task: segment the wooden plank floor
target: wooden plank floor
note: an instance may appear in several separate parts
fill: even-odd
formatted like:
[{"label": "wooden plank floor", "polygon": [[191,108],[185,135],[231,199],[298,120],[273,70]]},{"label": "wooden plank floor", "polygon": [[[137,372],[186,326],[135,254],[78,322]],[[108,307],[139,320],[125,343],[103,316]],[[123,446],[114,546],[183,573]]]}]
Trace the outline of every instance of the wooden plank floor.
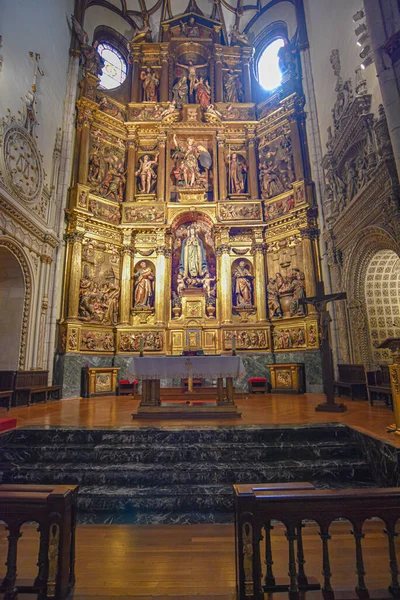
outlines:
[{"label": "wooden plank floor", "polygon": [[[230,600],[234,598],[235,576],[233,525],[143,526],[82,525],[77,527],[77,550],[75,600],[82,600],[90,598],[113,599],[131,598],[147,600],[151,598],[181,600]],[[350,524],[341,522],[332,524],[330,546],[332,581],[335,591],[346,590],[354,591],[356,585],[354,540],[350,533]],[[386,589],[389,583],[389,576],[387,543],[381,522],[373,521],[365,525],[366,536],[363,542],[367,585],[370,589]],[[38,544],[38,535],[33,525],[25,525],[19,547],[18,573],[20,577],[33,579],[36,573],[36,556]],[[307,575],[321,580],[321,545],[316,524],[306,524],[303,534]],[[276,577],[287,579],[287,543],[281,526],[276,526],[273,532],[274,571]],[[6,533],[0,530],[0,565],[4,564],[6,554]],[[400,550],[400,540],[396,547]]]},{"label": "wooden plank floor", "polygon": [[164,425],[179,426],[204,425],[265,424],[270,426],[288,424],[332,422],[341,422],[380,438],[400,447],[400,436],[386,433],[386,426],[394,422],[394,413],[382,404],[371,407],[367,401],[344,401],[348,409],[346,413],[315,413],[315,406],[324,400],[324,396],[315,394],[294,395],[276,394],[258,395],[244,395],[236,401],[242,413],[241,419],[197,419],[193,421],[185,420],[133,420],[131,415],[138,407],[139,399],[128,396],[116,397],[101,397],[86,399],[66,399],[61,401],[34,405],[27,408],[14,408],[8,412],[4,409],[0,409],[0,417],[8,416],[17,418],[17,425],[81,426],[90,428],[105,427]]}]

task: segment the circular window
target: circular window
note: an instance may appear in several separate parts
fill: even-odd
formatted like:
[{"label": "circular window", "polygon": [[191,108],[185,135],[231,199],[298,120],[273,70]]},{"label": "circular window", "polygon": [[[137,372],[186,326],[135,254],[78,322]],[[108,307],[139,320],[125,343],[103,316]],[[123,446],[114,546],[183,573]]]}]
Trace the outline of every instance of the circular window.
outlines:
[{"label": "circular window", "polygon": [[258,79],[261,86],[268,91],[275,89],[281,84],[282,78],[282,74],[279,65],[279,51],[282,46],[284,46],[284,41],[282,38],[278,38],[269,44],[262,53],[258,61]]},{"label": "circular window", "polygon": [[127,64],[125,59],[121,53],[113,46],[111,44],[103,42],[99,44],[97,49],[104,61],[104,65],[100,79],[100,87],[109,90],[119,87],[125,80],[127,75]]}]

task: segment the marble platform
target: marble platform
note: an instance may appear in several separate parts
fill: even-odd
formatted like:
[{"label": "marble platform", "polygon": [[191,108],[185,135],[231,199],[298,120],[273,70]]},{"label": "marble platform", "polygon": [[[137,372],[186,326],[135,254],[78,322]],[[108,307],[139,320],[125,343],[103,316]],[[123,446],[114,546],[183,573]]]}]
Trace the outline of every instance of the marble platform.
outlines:
[{"label": "marble platform", "polygon": [[349,427],[337,424],[273,427],[245,426],[129,427],[96,430],[68,427],[26,427],[0,435],[0,469],[3,482],[48,484],[63,483],[80,483],[78,504],[80,522],[125,523],[193,523],[228,522],[233,520],[233,483],[309,481],[320,487],[374,486],[375,482],[364,444]]},{"label": "marble platform", "polygon": [[[247,391],[247,380],[251,377],[266,377],[270,379],[269,365],[284,363],[304,363],[305,369],[306,391],[312,393],[323,393],[322,366],[320,350],[308,350],[304,351],[273,353],[269,352],[259,353],[252,353],[240,352],[247,375],[241,380],[235,380],[235,390],[240,391]],[[126,378],[128,365],[132,357],[124,355],[108,356],[70,353],[71,354],[57,354],[55,360],[55,382],[62,386],[62,398],[80,397],[81,391],[81,370],[86,364],[90,367],[109,367],[114,366],[120,368],[119,375],[120,380]],[[162,387],[172,387],[181,384],[178,380],[168,379],[161,382]],[[216,385],[216,381],[206,381],[207,385]]]}]

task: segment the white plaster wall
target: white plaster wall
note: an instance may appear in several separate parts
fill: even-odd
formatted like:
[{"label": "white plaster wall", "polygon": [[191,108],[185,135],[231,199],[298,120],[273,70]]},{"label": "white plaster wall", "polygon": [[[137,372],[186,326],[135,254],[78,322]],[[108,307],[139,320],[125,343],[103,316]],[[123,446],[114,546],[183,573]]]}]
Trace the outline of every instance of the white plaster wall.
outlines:
[{"label": "white plaster wall", "polygon": [[[274,6],[268,10],[262,15],[260,16],[248,32],[250,39],[254,39],[256,37],[269,25],[276,21],[284,21],[287,26],[289,38],[293,37],[296,31],[297,27],[296,14],[294,6],[289,2],[284,1]],[[243,26],[245,22],[243,19]]]},{"label": "white plaster wall", "polygon": [[[92,6],[87,9],[85,13],[84,24],[84,28],[89,36],[90,42],[92,42],[95,29],[101,25],[105,25],[120,33],[128,39],[132,38],[133,33],[132,29],[124,19],[115,13],[101,6]],[[140,26],[142,23],[140,18],[135,18]]]},{"label": "white plaster wall", "polygon": [[44,165],[47,175],[46,182],[49,183],[52,155],[57,128],[61,126],[69,55],[70,31],[67,21],[73,11],[74,0],[0,0],[0,20],[3,45],[0,52],[3,59],[3,67],[0,73],[0,117],[4,116],[8,107],[14,115],[22,108],[20,99],[31,87],[33,75],[33,64],[28,51],[38,52],[41,56],[40,66],[45,73],[45,77],[38,77],[37,90],[37,104],[39,125],[36,130],[39,148],[44,157]]},{"label": "white plaster wall", "polygon": [[[335,89],[336,80],[330,62],[331,49],[339,49],[342,69],[341,73],[344,81],[351,77],[354,85],[355,81],[355,71],[360,65],[362,61],[359,56],[361,49],[357,44],[357,38],[353,32],[357,26],[351,18],[362,6],[362,0],[304,0],[308,33],[310,45],[311,64],[315,89],[322,147],[324,153],[327,139],[327,127],[332,124],[332,117],[331,112],[336,98]],[[382,101],[376,73],[375,65],[370,65],[363,73],[367,81],[368,92],[372,94],[372,110],[376,115],[378,106]]]},{"label": "white plaster wall", "polygon": [[25,288],[22,270],[16,258],[10,251],[5,248],[0,248],[0,338],[1,342],[0,347],[0,370],[13,370],[18,368],[18,363]]}]

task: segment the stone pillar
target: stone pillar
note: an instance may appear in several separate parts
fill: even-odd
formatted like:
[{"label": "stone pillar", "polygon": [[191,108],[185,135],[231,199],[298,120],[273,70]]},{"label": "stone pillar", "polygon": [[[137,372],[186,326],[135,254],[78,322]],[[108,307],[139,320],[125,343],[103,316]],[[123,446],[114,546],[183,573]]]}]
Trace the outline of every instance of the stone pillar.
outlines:
[{"label": "stone pillar", "polygon": [[169,99],[169,71],[168,48],[168,44],[161,44],[161,67],[160,90],[160,102],[167,102]]},{"label": "stone pillar", "polygon": [[130,244],[131,242],[131,231],[129,230],[124,231],[124,244],[121,249],[121,274],[120,283],[121,287],[120,302],[120,324],[129,324],[130,309],[132,304],[131,291],[132,269],[132,260],[133,250]]},{"label": "stone pillar", "polygon": [[219,200],[225,200],[227,196],[226,179],[226,172],[225,155],[224,151],[226,139],[222,132],[217,132],[218,157],[218,167],[219,189]]},{"label": "stone pillar", "polygon": [[165,290],[168,278],[166,271],[167,267],[166,262],[166,257],[168,256],[169,252],[165,245],[161,245],[156,248],[157,258],[156,269],[155,292],[155,307],[156,325],[161,326],[165,324],[165,316],[166,312],[165,307]]},{"label": "stone pillar", "polygon": [[37,368],[45,368],[45,361],[44,354],[47,335],[46,334],[46,318],[48,307],[48,294],[50,275],[50,266],[52,262],[52,259],[47,253],[40,256],[41,267],[40,278],[40,292],[38,308],[38,316],[36,324],[36,329],[35,336],[37,341],[37,345],[34,356],[34,363]]},{"label": "stone pillar", "polygon": [[158,163],[157,186],[157,201],[165,201],[165,184],[166,178],[165,174],[166,168],[166,144],[167,136],[165,132],[161,132],[158,138],[158,146],[159,152]]},{"label": "stone pillar", "polygon": [[215,102],[223,102],[223,90],[222,67],[222,49],[219,45],[214,47],[214,62],[215,84],[215,96],[214,98]]},{"label": "stone pillar", "polygon": [[400,72],[397,51],[398,42],[397,35],[400,19],[400,8],[396,0],[381,2],[374,0],[364,0],[364,8],[368,30],[371,41],[371,46],[385,111],[398,174],[400,175],[400,137],[399,133],[400,127]]},{"label": "stone pillar", "polygon": [[[317,281],[316,260],[315,253],[313,247],[313,241],[317,236],[316,230],[312,229],[301,230],[303,263],[305,276],[306,297],[311,297],[315,296],[317,292],[316,281]],[[315,312],[313,305],[307,305],[309,314]]]},{"label": "stone pillar", "polygon": [[90,131],[90,127],[92,120],[92,112],[86,108],[80,107],[80,113],[78,119],[78,125],[80,143],[79,150],[78,184],[79,183],[86,185],[87,183],[89,168]]},{"label": "stone pillar", "polygon": [[68,302],[67,321],[74,321],[78,319],[80,282],[81,276],[82,244],[84,233],[79,231],[73,231],[67,235],[67,242],[69,246],[68,250],[70,259],[69,262],[69,283]]},{"label": "stone pillar", "polygon": [[248,175],[249,191],[251,199],[256,199],[259,197],[258,180],[257,164],[255,144],[255,135],[254,131],[247,131],[248,147],[248,159],[249,173]]},{"label": "stone pillar", "polygon": [[137,144],[135,136],[135,131],[130,131],[128,140],[127,165],[127,177],[125,195],[125,202],[131,202],[134,200],[135,190],[135,180],[136,160],[136,156]]},{"label": "stone pillar", "polygon": [[129,58],[133,69],[131,91],[131,102],[137,103],[141,101],[140,86],[140,78],[141,58],[140,45],[132,45],[130,54]]},{"label": "stone pillar", "polygon": [[251,87],[250,64],[253,50],[250,48],[242,48],[242,72],[243,82],[244,98],[244,102],[249,103],[247,102],[252,102],[252,91]]},{"label": "stone pillar", "polygon": [[265,322],[267,318],[266,286],[265,245],[261,242],[253,244],[252,253],[254,257],[254,278],[255,304],[257,308],[257,322]]},{"label": "stone pillar", "polygon": [[219,270],[217,276],[220,282],[218,291],[220,298],[220,318],[222,324],[229,324],[232,320],[232,298],[231,279],[230,250],[230,246],[224,242],[216,248]]}]

